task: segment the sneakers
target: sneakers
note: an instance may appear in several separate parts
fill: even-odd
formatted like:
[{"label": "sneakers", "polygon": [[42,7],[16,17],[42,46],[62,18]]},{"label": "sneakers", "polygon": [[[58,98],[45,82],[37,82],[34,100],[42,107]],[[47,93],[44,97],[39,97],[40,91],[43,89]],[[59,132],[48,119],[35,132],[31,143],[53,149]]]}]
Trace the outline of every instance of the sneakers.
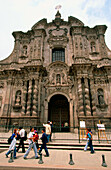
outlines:
[{"label": "sneakers", "polygon": [[35,157],[35,159],[39,159],[39,157]]},{"label": "sneakers", "polygon": [[5,154],[6,158],[8,158],[8,156],[9,155]]},{"label": "sneakers", "polygon": [[49,155],[45,155],[45,157],[49,157]]},{"label": "sneakers", "polygon": [[28,158],[26,157],[22,157],[26,160]]}]

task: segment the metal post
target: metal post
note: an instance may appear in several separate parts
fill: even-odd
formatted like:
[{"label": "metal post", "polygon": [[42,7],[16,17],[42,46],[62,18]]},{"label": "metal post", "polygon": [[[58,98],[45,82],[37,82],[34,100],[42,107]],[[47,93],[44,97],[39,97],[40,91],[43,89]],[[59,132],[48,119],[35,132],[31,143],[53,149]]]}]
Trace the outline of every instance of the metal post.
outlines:
[{"label": "metal post", "polygon": [[10,156],[10,158],[8,162],[10,163],[14,162],[13,157],[13,151],[12,149]]},{"label": "metal post", "polygon": [[40,160],[38,162],[39,164],[43,164],[44,163],[42,159],[42,154],[40,154]]},{"label": "metal post", "polygon": [[69,163],[70,165],[74,165],[74,163],[72,159],[72,154],[70,154],[70,159]]},{"label": "metal post", "polygon": [[102,165],[103,167],[107,167],[107,165],[105,161],[105,157],[106,156],[102,155]]},{"label": "metal post", "polygon": [[78,125],[78,134],[79,144],[80,142],[80,130]]}]

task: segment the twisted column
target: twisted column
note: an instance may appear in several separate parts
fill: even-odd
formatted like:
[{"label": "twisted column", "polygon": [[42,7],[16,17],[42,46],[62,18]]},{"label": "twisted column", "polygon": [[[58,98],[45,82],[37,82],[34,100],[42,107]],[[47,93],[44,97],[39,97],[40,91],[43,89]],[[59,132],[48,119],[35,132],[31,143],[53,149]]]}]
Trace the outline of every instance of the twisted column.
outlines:
[{"label": "twisted column", "polygon": [[32,88],[32,80],[29,80],[29,84],[28,95],[27,108],[27,113],[25,113],[29,116],[30,116],[31,110],[31,102]]},{"label": "twisted column", "polygon": [[37,116],[38,108],[38,91],[37,87],[38,83],[38,80],[36,78],[34,87],[33,92],[33,109],[32,114],[33,116]]},{"label": "twisted column", "polygon": [[22,108],[22,110],[21,115],[25,115],[26,109],[26,101],[27,87],[27,81],[24,81],[23,94]]},{"label": "twisted column", "polygon": [[78,81],[78,101],[80,102],[78,102],[79,116],[84,116],[84,111],[83,104],[83,100],[82,89],[81,78],[79,78]]},{"label": "twisted column", "polygon": [[92,79],[90,79],[90,86],[91,90],[92,102],[92,106],[93,116],[97,115],[96,114],[96,106],[94,98],[95,99],[94,93],[95,95],[94,86],[94,80]]},{"label": "twisted column", "polygon": [[87,116],[91,116],[91,112],[90,103],[89,92],[88,79],[86,78],[84,79],[85,87],[85,98],[86,110],[86,114]]}]

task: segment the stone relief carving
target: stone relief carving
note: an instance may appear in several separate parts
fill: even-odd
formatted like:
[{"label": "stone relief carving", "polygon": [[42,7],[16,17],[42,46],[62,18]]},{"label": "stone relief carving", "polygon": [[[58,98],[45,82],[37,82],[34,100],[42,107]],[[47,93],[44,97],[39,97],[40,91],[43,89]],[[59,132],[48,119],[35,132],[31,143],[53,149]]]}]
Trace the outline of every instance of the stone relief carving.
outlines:
[{"label": "stone relief carving", "polygon": [[2,106],[2,96],[0,96],[0,109]]},{"label": "stone relief carving", "polygon": [[104,98],[104,94],[103,89],[99,88],[97,91],[98,103],[98,105],[96,105],[98,109],[99,108],[102,112],[103,111],[109,106],[107,105],[106,104]]},{"label": "stone relief carving", "polygon": [[4,88],[4,82],[0,82],[0,88]]},{"label": "stone relief carving", "polygon": [[23,59],[27,58],[28,56],[28,46],[27,45],[23,45],[21,51],[21,53],[20,58]]}]

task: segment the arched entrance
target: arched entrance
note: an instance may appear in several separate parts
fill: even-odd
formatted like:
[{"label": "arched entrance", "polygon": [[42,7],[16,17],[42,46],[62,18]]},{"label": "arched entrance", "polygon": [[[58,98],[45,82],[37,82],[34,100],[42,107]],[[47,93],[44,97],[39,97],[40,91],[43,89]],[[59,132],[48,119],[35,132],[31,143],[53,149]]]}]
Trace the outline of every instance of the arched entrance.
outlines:
[{"label": "arched entrance", "polygon": [[[70,120],[69,113],[69,103],[67,99],[64,95],[57,94],[57,95],[52,96],[49,103],[48,108],[48,120],[52,121],[54,125],[57,128],[54,130],[59,131],[69,131],[69,124]],[[68,124],[68,128],[67,126]]]}]

